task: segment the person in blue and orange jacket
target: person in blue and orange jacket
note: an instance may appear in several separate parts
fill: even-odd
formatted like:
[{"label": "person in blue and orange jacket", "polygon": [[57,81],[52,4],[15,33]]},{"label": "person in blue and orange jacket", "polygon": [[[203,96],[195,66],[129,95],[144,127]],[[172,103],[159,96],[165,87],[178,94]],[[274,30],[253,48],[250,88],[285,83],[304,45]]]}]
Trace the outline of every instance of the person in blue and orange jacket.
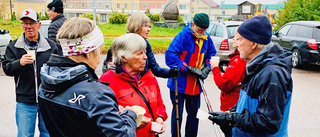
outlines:
[{"label": "person in blue and orange jacket", "polygon": [[[168,50],[165,52],[165,56],[166,64],[172,69],[175,65],[180,69],[180,74],[177,78],[178,84],[178,91],[175,91],[175,83],[173,78],[169,78],[167,85],[170,90],[170,96],[173,106],[175,106],[175,92],[178,92],[178,95],[179,125],[181,125],[184,101],[186,101],[186,110],[188,114],[187,119],[185,133],[185,137],[193,137],[197,136],[198,128],[198,121],[199,121],[196,117],[197,112],[200,106],[200,95],[202,91],[198,81],[200,79],[206,79],[210,71],[211,71],[209,62],[211,57],[215,55],[216,51],[213,43],[208,33],[205,32],[209,25],[209,18],[207,14],[203,13],[199,13],[194,16],[192,23],[188,23],[183,29],[174,39],[169,46]],[[176,137],[179,129],[177,129],[176,108],[177,107],[173,107],[172,111],[171,120],[171,131],[172,137]]]}]

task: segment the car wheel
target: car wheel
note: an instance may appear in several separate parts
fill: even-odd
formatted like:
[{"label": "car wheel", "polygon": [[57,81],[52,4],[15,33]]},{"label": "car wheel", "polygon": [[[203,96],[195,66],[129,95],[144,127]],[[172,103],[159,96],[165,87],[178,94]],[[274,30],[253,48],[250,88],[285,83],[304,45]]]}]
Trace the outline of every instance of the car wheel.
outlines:
[{"label": "car wheel", "polygon": [[300,68],[301,66],[302,65],[300,52],[296,49],[294,49],[292,55],[292,64],[294,68]]}]

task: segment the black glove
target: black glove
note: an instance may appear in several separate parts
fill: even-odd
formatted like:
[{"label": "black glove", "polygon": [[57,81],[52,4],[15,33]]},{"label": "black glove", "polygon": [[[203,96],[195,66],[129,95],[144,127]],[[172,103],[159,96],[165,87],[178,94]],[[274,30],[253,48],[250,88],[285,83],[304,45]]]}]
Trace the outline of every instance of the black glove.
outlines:
[{"label": "black glove", "polygon": [[169,76],[172,77],[178,77],[179,75],[179,69],[177,68],[178,69],[171,68],[169,71]]},{"label": "black glove", "polygon": [[197,77],[201,77],[202,73],[202,71],[198,68],[192,67],[188,65],[186,67],[188,72],[189,72],[197,76]]},{"label": "black glove", "polygon": [[209,73],[210,73],[211,70],[210,67],[205,64],[203,68],[201,69],[202,73],[202,75],[198,78],[205,79],[207,78]]},{"label": "black glove", "polygon": [[209,116],[209,118],[213,123],[213,124],[215,123],[219,125],[221,129],[224,133],[231,133],[233,127],[237,124],[237,119],[238,121],[239,114],[237,113],[231,112],[233,113],[223,112],[210,112],[208,113],[212,116]]}]

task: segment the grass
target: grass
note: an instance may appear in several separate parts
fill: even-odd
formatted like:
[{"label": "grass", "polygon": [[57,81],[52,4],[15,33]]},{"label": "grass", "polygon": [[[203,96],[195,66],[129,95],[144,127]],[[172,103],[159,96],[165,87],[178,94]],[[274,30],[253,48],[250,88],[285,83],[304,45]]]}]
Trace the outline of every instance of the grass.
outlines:
[{"label": "grass", "polygon": [[[151,45],[152,49],[155,54],[158,53],[164,53],[173,39],[182,29],[182,27],[172,28],[165,28],[154,26],[152,26],[151,32],[150,32],[148,40]],[[126,33],[127,33],[126,24],[115,24],[106,23],[102,24],[98,24],[99,27],[103,33],[104,37],[104,42],[105,48],[104,46],[103,54],[106,54],[111,45],[114,38]],[[18,21],[0,20],[0,25],[2,30],[6,29],[10,31],[10,34],[13,40],[16,39],[22,34],[23,30],[21,27],[20,23],[22,22]]]}]

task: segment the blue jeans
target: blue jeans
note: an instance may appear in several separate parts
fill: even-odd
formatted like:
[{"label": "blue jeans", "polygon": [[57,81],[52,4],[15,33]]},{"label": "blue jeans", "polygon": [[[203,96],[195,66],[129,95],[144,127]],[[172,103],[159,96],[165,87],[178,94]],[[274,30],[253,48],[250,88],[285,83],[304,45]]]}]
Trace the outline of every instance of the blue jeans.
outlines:
[{"label": "blue jeans", "polygon": [[16,107],[16,122],[18,130],[18,134],[17,137],[34,137],[35,127],[37,115],[38,115],[38,122],[39,120],[38,126],[40,133],[40,137],[49,137],[49,134],[45,127],[38,105],[33,103],[23,103],[17,102]]},{"label": "blue jeans", "polygon": [[[178,129],[180,134],[179,136],[181,137],[181,133],[180,131],[181,127],[182,117],[184,102],[185,100],[186,104],[187,118],[185,130],[186,133],[185,134],[186,137],[196,137],[197,135],[198,129],[198,125],[199,119],[197,118],[196,117],[197,112],[200,107],[200,95],[190,95],[179,93],[178,94],[178,101],[179,125],[179,129]],[[177,137],[177,127],[176,110],[175,95],[175,91],[170,90],[170,98],[172,102],[173,108],[172,107],[171,122],[171,133],[172,137]]]}]

